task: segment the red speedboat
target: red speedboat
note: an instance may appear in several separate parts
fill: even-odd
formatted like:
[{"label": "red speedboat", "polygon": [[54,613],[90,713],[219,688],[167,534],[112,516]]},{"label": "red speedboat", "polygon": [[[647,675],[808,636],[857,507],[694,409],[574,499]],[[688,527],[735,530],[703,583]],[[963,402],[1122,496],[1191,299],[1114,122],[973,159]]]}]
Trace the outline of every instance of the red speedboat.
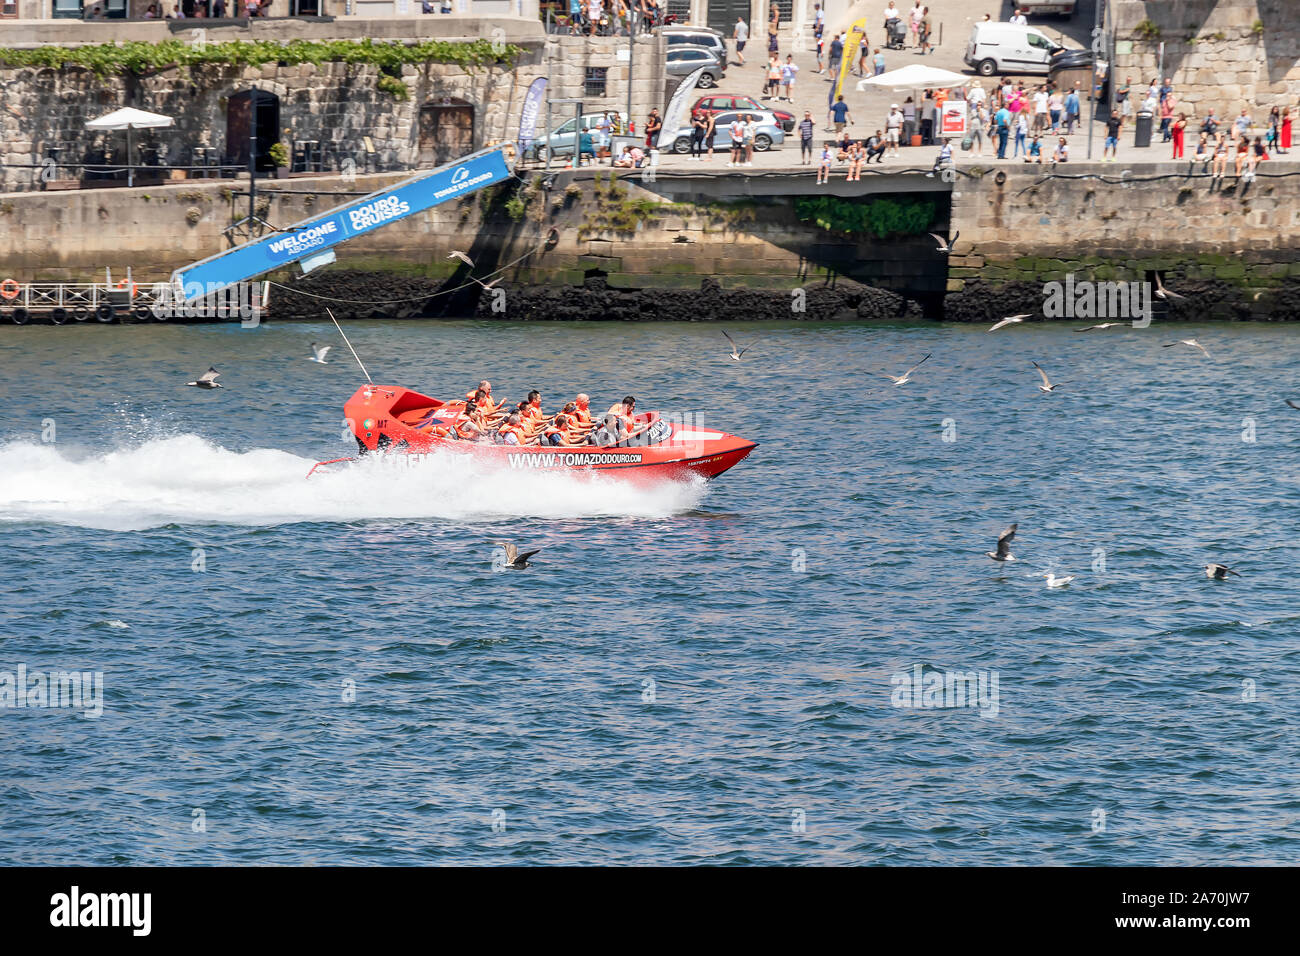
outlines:
[{"label": "red speedboat", "polygon": [[538,444],[512,445],[457,440],[449,430],[465,413],[466,401],[445,402],[399,386],[364,385],[345,404],[345,416],[353,430],[361,455],[377,451],[422,454],[440,450],[457,451],[492,457],[513,468],[542,470],[575,469],[609,471],[632,477],[673,478],[695,474],[711,479],[740,463],[758,444],[720,431],[662,418],[656,411],[638,414],[627,437],[611,448],[592,445],[556,446]]}]

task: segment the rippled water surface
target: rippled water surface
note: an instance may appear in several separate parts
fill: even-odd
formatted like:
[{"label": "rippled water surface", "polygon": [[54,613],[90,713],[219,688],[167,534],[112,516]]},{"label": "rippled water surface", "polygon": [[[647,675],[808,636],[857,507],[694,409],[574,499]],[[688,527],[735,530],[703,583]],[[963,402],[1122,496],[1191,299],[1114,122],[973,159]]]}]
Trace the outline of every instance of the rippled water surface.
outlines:
[{"label": "rippled water surface", "polygon": [[[717,325],[354,323],[349,333],[376,379],[451,396],[486,376],[509,398],[539,387],[549,408],[581,388],[608,405],[630,390],[643,408],[702,414],[705,423],[762,442],[749,459],[711,485],[638,486],[435,459],[414,470],[367,464],[303,480],[313,461],[348,454],[341,409],[360,377],[341,343],[324,367],[307,361],[309,341],[336,341],[328,325],[0,328],[0,537],[5,569],[0,671],[103,671],[103,716],[29,708],[0,710],[0,861],[27,863],[610,863],[1177,864],[1294,862],[1300,803],[1297,453],[1300,329],[1231,325],[1076,333],[1063,327],[727,325],[754,352],[732,364]],[[897,707],[896,680],[916,669],[997,674],[996,706]],[[492,541],[543,549],[527,572],[492,572]],[[1000,567],[982,555],[1016,521],[1015,563]],[[207,393],[181,385],[214,363],[226,389]],[[1212,560],[1238,567],[1243,576],[1210,582],[1201,567]],[[1032,359],[1065,385],[1040,395]],[[1161,345],[1194,334],[1212,355]],[[902,388],[886,378],[934,354]],[[1061,591],[1045,587],[1046,571],[1076,578]]]}]

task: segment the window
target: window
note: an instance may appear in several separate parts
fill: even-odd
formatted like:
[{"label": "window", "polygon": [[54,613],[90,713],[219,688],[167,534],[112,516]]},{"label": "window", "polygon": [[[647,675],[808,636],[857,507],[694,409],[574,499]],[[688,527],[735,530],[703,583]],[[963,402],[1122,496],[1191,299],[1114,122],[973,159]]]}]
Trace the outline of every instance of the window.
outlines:
[{"label": "window", "polygon": [[1046,39],[1036,34],[1031,33],[1027,35],[1028,41],[1031,46],[1041,48],[1049,48],[1051,45]]},{"label": "window", "polygon": [[607,82],[607,67],[588,67],[585,72],[584,85],[584,96],[591,98],[602,98],[606,96]]},{"label": "window", "polygon": [[0,0],[0,18],[16,18],[18,15],[17,4],[17,0]]}]

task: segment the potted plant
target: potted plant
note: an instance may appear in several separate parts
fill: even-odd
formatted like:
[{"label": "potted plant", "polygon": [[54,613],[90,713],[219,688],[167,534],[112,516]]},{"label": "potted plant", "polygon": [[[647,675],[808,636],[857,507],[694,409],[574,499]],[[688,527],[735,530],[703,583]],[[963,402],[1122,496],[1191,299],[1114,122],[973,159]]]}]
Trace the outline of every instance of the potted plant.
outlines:
[{"label": "potted plant", "polygon": [[277,142],[272,144],[268,151],[268,157],[276,168],[276,177],[281,179],[286,177],[287,173],[287,167],[289,163],[289,153],[287,147],[281,142]]}]

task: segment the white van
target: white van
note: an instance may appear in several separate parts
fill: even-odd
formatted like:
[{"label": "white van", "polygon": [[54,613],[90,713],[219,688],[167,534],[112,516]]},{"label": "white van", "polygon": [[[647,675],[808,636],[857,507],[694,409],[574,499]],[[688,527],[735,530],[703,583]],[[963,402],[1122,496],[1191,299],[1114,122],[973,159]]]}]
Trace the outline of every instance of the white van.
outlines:
[{"label": "white van", "polygon": [[1048,74],[1051,54],[1061,47],[1036,27],[989,21],[976,23],[972,30],[964,56],[964,62],[983,76],[991,76],[998,73]]}]

